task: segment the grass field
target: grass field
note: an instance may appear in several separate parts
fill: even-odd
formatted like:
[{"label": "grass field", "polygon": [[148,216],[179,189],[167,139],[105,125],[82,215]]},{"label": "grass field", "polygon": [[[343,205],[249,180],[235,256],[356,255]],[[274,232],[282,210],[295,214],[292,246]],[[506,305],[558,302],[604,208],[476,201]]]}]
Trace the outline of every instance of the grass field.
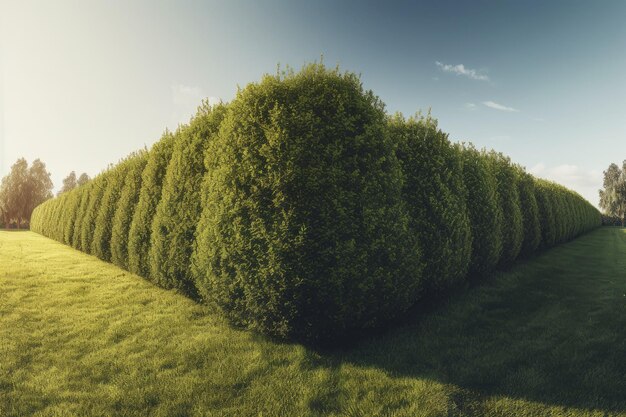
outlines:
[{"label": "grass field", "polygon": [[0,416],[109,416],[113,415],[204,416],[307,416],[312,415],[383,416],[587,416],[626,415],[626,229],[606,227],[551,250],[455,297],[446,304],[426,313],[416,313],[394,329],[341,350],[321,351],[294,344],[281,344],[229,326],[218,314],[173,292],[159,289],[138,277],[34,233],[0,231]]}]

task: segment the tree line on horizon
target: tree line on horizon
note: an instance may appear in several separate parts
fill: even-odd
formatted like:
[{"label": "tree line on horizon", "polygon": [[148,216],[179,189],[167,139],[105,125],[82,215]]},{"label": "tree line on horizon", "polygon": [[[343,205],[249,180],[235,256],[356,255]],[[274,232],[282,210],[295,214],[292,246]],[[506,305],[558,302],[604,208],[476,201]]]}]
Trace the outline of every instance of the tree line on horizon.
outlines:
[{"label": "tree line on horizon", "polygon": [[205,102],[188,124],[168,132],[149,150],[135,152],[81,186],[40,205],[33,214],[31,229],[147,278],[161,287],[178,289],[196,299],[219,306],[233,323],[279,338],[312,341],[327,341],[380,327],[417,304],[511,266],[517,260],[573,238],[600,225],[600,213],[580,195],[557,184],[534,177],[501,153],[477,149],[470,144],[452,144],[431,116],[388,115],[381,100],[370,91],[365,91],[357,75],[327,69],[321,64],[311,64],[300,70],[268,75],[242,89],[231,103],[210,106]]},{"label": "tree line on horizon", "polygon": [[[0,182],[0,228],[8,228],[13,227],[19,229],[23,226],[28,228],[33,210],[40,204],[53,197],[53,182],[44,162],[39,159],[35,159],[29,168],[26,158],[19,158],[11,167],[9,174],[2,178]],[[58,196],[88,182],[90,178],[85,172],[78,178],[73,170],[63,181],[63,185],[57,195]]]},{"label": "tree line on horizon", "polygon": [[53,186],[52,181],[44,163],[39,159],[35,159],[30,167],[25,158],[19,158],[11,167],[10,172],[7,176],[3,177],[0,183],[0,227],[9,227],[12,225],[19,229],[24,225],[28,225],[33,210],[39,205],[52,197],[52,190]]},{"label": "tree line on horizon", "polygon": [[626,218],[626,159],[620,168],[616,163],[611,163],[608,168],[604,171],[603,184],[603,189],[599,190],[600,206],[604,211],[606,215],[602,221],[607,224],[618,225],[624,227]]}]

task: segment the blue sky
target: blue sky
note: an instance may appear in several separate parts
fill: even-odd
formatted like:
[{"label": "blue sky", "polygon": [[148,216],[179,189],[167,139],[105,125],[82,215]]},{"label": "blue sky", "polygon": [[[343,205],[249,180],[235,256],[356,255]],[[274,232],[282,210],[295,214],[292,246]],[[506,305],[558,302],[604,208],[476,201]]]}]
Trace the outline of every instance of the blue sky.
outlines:
[{"label": "blue sky", "polygon": [[315,2],[243,1],[218,2],[92,1],[0,1],[0,175],[19,157],[44,159],[58,188],[69,170],[94,174],[132,151],[155,142],[165,127],[174,128],[189,118],[203,97],[231,101],[238,87],[259,79],[264,72],[275,72],[278,63],[298,68],[323,56],[325,64],[360,73],[365,86],[383,98],[389,112],[401,111],[406,114],[430,110],[453,141],[466,141],[501,151],[539,176],[550,178],[576,190],[596,205],[603,171],[611,163],[626,159],[621,145],[626,137],[626,1],[585,2],[580,1],[376,2],[320,1]]}]

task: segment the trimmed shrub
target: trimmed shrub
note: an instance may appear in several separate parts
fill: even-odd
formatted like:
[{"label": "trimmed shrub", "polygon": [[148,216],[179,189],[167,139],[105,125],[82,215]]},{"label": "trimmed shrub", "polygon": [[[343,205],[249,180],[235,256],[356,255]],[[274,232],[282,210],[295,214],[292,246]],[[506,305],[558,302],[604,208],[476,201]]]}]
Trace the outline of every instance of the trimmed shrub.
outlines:
[{"label": "trimmed shrub", "polygon": [[471,249],[471,235],[470,222],[466,205],[466,192],[463,182],[460,156],[448,141],[448,136],[437,128],[437,122],[431,118],[414,117],[406,120],[399,114],[390,119],[388,125],[391,137],[397,149],[397,156],[401,163],[404,180],[403,195],[410,214],[410,226],[412,233],[418,237],[423,256],[427,261],[423,272],[422,287],[428,292],[442,292],[457,285],[464,280],[470,263]]},{"label": "trimmed shrub", "polygon": [[221,307],[233,322],[273,336],[309,341],[330,341],[380,326],[426,297],[462,285],[469,276],[485,275],[497,267],[508,267],[519,257],[573,238],[602,224],[601,214],[578,194],[552,182],[533,178],[500,153],[477,151],[472,145],[452,145],[431,117],[387,117],[383,103],[370,91],[364,91],[357,76],[313,64],[300,71],[268,76],[240,91],[232,104],[212,108],[205,102],[188,126],[181,126],[174,136],[167,131],[150,151],[134,154],[102,173],[89,183],[41,204],[32,212],[31,229],[120,265],[167,287],[177,288]]},{"label": "trimmed shrub", "polygon": [[541,228],[539,216],[539,211],[534,188],[534,180],[532,176],[519,167],[518,182],[518,186],[523,228],[523,238],[520,255],[527,257],[537,250],[541,242]]},{"label": "trimmed shrub", "polygon": [[136,205],[138,201],[141,184],[142,174],[147,162],[148,151],[141,151],[133,158],[129,162],[128,172],[117,205],[113,221],[111,240],[111,261],[115,264],[123,268],[128,269],[128,243],[129,231]]},{"label": "trimmed shrub", "polygon": [[416,300],[420,275],[420,255],[408,230],[408,219],[402,199],[402,174],[391,143],[386,135],[384,105],[370,92],[365,92],[357,76],[313,64],[299,72],[264,77],[260,83],[248,85],[229,106],[228,114],[215,141],[211,143],[206,161],[207,173],[202,190],[203,210],[197,233],[197,248],[192,265],[196,284],[202,297],[217,303],[234,322],[275,336],[314,340],[345,336],[350,330],[374,327],[406,310]]},{"label": "trimmed shrub", "polygon": [[518,187],[517,185],[518,175],[517,169],[512,166],[509,158],[499,153],[492,151],[485,154],[497,182],[498,198],[502,214],[503,212],[501,233],[502,249],[498,267],[505,268],[511,266],[519,254],[523,243],[523,224]]},{"label": "trimmed shrub", "polygon": [[556,231],[556,227],[554,211],[552,204],[552,200],[550,196],[550,192],[548,184],[545,180],[539,180],[535,179],[535,194],[538,207],[538,213],[540,221],[541,239],[540,248],[549,248],[555,245]]},{"label": "trimmed shrub", "polygon": [[89,198],[81,230],[81,244],[82,250],[93,255],[92,244],[98,210],[107,185],[106,173],[104,173],[94,179],[91,183],[93,185],[89,191]]},{"label": "trimmed shrub", "polygon": [[83,250],[81,238],[81,233],[85,216],[86,211],[89,204],[89,199],[91,195],[91,190],[93,186],[92,182],[89,182],[79,188],[81,195],[80,203],[78,207],[75,221],[73,226],[72,235],[72,246],[79,250]]},{"label": "trimmed shrub", "polygon": [[63,224],[63,242],[68,245],[73,246],[73,231],[81,201],[83,194],[81,188],[74,188],[69,193],[69,203],[68,208],[66,212],[65,217]]},{"label": "trimmed shrub", "polygon": [[551,195],[553,210],[554,210],[556,230],[555,239],[557,243],[561,243],[566,240],[565,207],[565,203],[561,195],[560,191],[557,186],[552,185],[551,189],[552,189]]},{"label": "trimmed shrub", "polygon": [[205,172],[204,159],[207,147],[216,135],[227,108],[222,105],[212,107],[205,103],[191,121],[189,126],[182,127],[176,134],[177,138],[164,181],[161,200],[158,205],[153,222],[149,254],[151,279],[160,285],[169,288],[176,288],[195,296],[195,286],[192,279],[189,266],[194,244],[196,227],[202,210],[201,204],[200,191]]},{"label": "trimmed shrub", "polygon": [[498,199],[496,179],[489,167],[487,160],[472,144],[459,146],[463,164],[462,170],[465,187],[467,191],[467,205],[470,222],[472,241],[472,249],[469,270],[470,277],[481,277],[491,272],[496,268],[502,249],[501,235],[502,216]]},{"label": "trimmed shrub", "polygon": [[128,170],[132,162],[138,155],[133,154],[112,168],[106,173],[107,177],[107,186],[101,200],[97,215],[92,244],[92,253],[99,258],[106,261],[111,261],[111,247],[112,225],[114,216]]},{"label": "trimmed shrub", "polygon": [[139,199],[135,210],[130,228],[128,240],[128,265],[131,272],[149,278],[149,260],[148,255],[150,244],[150,238],[154,216],[156,209],[161,198],[163,180],[172,154],[175,138],[167,129],[160,140],[154,144],[149,152],[146,166],[142,174],[141,187],[139,194]]}]

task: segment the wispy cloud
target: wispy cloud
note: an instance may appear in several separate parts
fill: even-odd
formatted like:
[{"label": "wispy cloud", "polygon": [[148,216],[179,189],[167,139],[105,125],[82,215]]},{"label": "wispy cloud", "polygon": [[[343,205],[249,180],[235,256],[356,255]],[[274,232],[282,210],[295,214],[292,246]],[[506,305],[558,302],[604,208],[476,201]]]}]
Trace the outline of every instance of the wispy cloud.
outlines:
[{"label": "wispy cloud", "polygon": [[510,107],[491,101],[485,101],[481,103],[490,108],[502,111],[511,112],[519,112],[519,110],[512,107]]},{"label": "wispy cloud", "polygon": [[434,62],[442,71],[452,73],[459,75],[465,76],[471,79],[483,81],[488,81],[490,80],[488,76],[480,73],[476,70],[467,68],[462,64],[452,65],[448,64],[444,64],[438,61]]},{"label": "wispy cloud", "polygon": [[464,104],[464,106],[466,109],[473,110],[477,108],[476,104],[471,102],[468,102]]}]

